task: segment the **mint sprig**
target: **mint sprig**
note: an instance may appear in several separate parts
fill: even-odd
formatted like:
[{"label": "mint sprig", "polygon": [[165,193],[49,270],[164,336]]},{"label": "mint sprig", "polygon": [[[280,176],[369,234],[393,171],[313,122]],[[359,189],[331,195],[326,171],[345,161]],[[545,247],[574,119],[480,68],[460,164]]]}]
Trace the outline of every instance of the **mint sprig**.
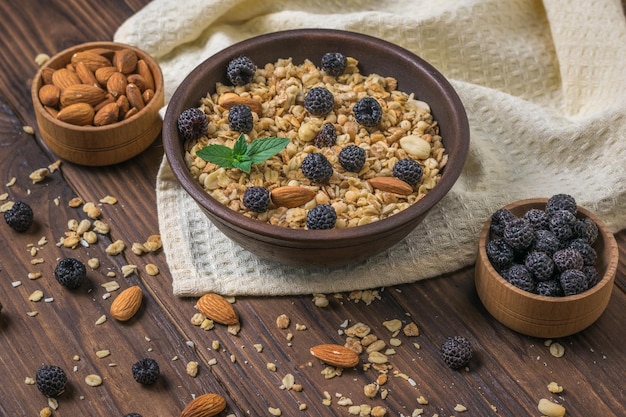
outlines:
[{"label": "mint sprig", "polygon": [[275,155],[285,148],[290,141],[288,138],[272,137],[262,138],[254,140],[248,145],[245,140],[245,136],[242,132],[232,149],[226,146],[218,144],[210,144],[197,151],[195,154],[204,160],[224,168],[237,168],[249,174],[252,165],[261,163]]}]

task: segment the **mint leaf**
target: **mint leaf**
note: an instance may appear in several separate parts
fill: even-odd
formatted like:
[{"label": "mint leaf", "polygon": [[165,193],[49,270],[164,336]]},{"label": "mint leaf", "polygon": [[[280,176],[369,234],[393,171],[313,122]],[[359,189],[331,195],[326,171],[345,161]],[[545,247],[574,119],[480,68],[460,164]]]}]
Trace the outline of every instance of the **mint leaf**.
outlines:
[{"label": "mint leaf", "polygon": [[196,155],[204,160],[225,168],[230,168],[234,167],[234,162],[237,160],[233,154],[233,150],[223,145],[215,144],[210,145],[206,146],[196,152]]},{"label": "mint leaf", "polygon": [[197,151],[196,155],[206,161],[225,168],[237,168],[249,174],[252,164],[258,164],[263,162],[275,155],[285,148],[291,139],[286,138],[272,137],[256,139],[249,146],[246,142],[245,136],[242,132],[234,145],[232,150],[224,145],[214,144],[208,145]]},{"label": "mint leaf", "polygon": [[251,159],[253,164],[257,164],[265,161],[278,153],[287,146],[290,141],[288,138],[271,137],[254,140],[249,146],[248,144],[247,154]]},{"label": "mint leaf", "polygon": [[232,151],[235,158],[240,159],[237,157],[239,157],[246,154],[248,146],[245,139],[245,136],[242,132],[239,137],[234,146]]},{"label": "mint leaf", "polygon": [[244,155],[244,156],[240,157],[237,161],[233,163],[233,167],[241,170],[247,173],[249,173],[251,169],[252,162],[250,158]]}]

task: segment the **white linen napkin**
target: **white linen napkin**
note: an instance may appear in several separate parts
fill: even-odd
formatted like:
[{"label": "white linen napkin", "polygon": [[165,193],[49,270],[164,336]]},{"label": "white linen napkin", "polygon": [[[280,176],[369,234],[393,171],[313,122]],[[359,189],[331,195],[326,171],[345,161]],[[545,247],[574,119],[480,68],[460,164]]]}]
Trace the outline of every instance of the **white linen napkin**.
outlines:
[{"label": "white linen napkin", "polygon": [[159,226],[176,296],[197,296],[210,291],[228,295],[272,295],[328,293],[389,286],[437,276],[468,266],[474,262],[479,230],[491,212],[515,200],[564,193],[572,194],[579,204],[598,214],[613,232],[626,227],[626,40],[626,20],[619,0],[595,0],[563,3],[557,0],[447,0],[435,1],[362,0],[349,2],[321,0],[281,0],[261,3],[255,0],[155,0],[121,25],[113,40],[134,45],[153,55],[161,65],[166,83],[166,102],[189,72],[203,60],[227,46],[256,35],[280,30],[310,27],[342,29],[374,35],[404,47],[430,62],[450,80],[466,107],[471,129],[470,153],[462,175],[449,194],[435,207],[419,227],[395,247],[363,263],[333,270],[311,270],[284,266],[260,259],[237,246],[214,227],[177,183],[165,159],[161,163],[156,185]]}]

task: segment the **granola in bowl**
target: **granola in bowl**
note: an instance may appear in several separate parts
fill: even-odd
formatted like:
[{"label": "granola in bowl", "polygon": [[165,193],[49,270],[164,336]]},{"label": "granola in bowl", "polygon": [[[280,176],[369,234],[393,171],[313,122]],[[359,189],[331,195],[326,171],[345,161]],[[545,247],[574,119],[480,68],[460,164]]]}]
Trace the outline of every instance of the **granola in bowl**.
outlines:
[{"label": "granola in bowl", "polygon": [[[297,229],[306,228],[307,212],[317,205],[330,204],[336,213],[336,228],[352,227],[375,222],[393,215],[420,200],[437,184],[448,158],[439,130],[438,122],[432,116],[429,104],[416,98],[413,94],[400,91],[395,78],[374,73],[364,74],[360,72],[357,59],[348,56],[343,74],[333,76],[309,59],[298,65],[289,57],[257,68],[251,81],[241,86],[218,82],[214,90],[200,100],[199,107],[206,115],[208,122],[206,133],[185,142],[185,162],[191,174],[211,197],[238,213],[275,225]],[[253,129],[246,133],[247,143],[266,137],[285,137],[290,141],[280,153],[257,165],[252,166],[249,173],[239,169],[225,168],[205,160],[196,153],[209,144],[219,144],[233,149],[240,135],[229,123],[229,109],[242,104],[252,109]],[[332,174],[327,181],[312,181],[303,172],[302,165],[307,155],[322,153],[332,166]],[[369,128],[355,118],[354,106],[363,98],[373,98],[382,107],[381,121]],[[305,105],[306,93],[320,87],[332,93],[334,103],[330,112],[320,115],[308,111]],[[260,213],[244,207],[243,197],[247,188],[261,186],[274,192],[268,209]],[[415,184],[399,184],[394,176],[394,165],[404,158],[419,162],[420,176]],[[340,156],[341,151],[351,145],[359,147],[365,154],[364,162],[357,170],[347,169]],[[290,197],[302,204],[283,203],[279,194],[290,186]],[[320,138],[329,126],[337,137],[329,143]]]}]

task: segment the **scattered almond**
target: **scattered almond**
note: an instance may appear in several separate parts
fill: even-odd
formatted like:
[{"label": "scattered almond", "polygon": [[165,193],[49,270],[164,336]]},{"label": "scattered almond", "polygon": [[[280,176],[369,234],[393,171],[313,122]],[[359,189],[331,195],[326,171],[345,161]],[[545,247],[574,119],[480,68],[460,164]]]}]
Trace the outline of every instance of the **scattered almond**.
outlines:
[{"label": "scattered almond", "polygon": [[358,354],[354,351],[346,347],[336,344],[319,344],[321,345],[314,346],[310,348],[310,353],[315,357],[326,363],[326,364],[343,368],[355,367],[359,362]]},{"label": "scattered almond", "polygon": [[110,308],[110,313],[112,317],[119,321],[128,321],[136,314],[140,307],[142,302],[142,289],[138,286],[132,286],[121,292],[113,301]]},{"label": "scattered almond", "polygon": [[183,410],[180,417],[211,417],[217,415],[226,408],[226,401],[220,394],[208,393],[199,396],[192,400]]},{"label": "scattered almond", "polygon": [[226,325],[234,325],[239,323],[239,318],[237,313],[229,302],[225,298],[218,294],[214,293],[208,293],[199,298],[196,305],[199,311],[208,318],[218,323]]}]

